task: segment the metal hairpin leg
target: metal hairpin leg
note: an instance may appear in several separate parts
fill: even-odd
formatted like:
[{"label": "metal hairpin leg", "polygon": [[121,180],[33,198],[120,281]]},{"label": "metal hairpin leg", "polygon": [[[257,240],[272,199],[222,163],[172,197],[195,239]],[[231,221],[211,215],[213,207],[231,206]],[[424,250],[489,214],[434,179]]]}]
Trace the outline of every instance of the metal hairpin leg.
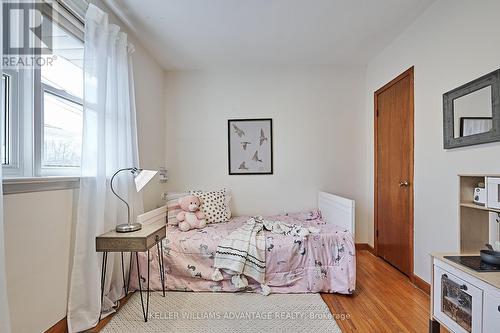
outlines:
[{"label": "metal hairpin leg", "polygon": [[158,241],[158,235],[157,238],[157,246],[158,254],[159,270],[160,278],[162,286],[163,297],[165,297],[165,275],[163,257],[163,249],[161,241],[162,240]]},{"label": "metal hairpin leg", "polygon": [[130,289],[130,284],[131,276],[132,266],[133,256],[135,252],[130,252],[129,265],[128,278],[127,282],[127,286],[126,291],[127,289],[127,296]]},{"label": "metal hairpin leg", "polygon": [[146,317],[145,321],[147,322],[147,317],[149,309],[150,288],[150,252],[148,249],[147,254],[148,259],[147,282],[147,298],[146,313]]},{"label": "metal hairpin leg", "polygon": [[99,321],[101,320],[101,316],[103,303],[104,295],[104,289],[106,276],[107,264],[107,256],[108,252],[103,252],[103,257],[101,271],[101,307],[99,313]]},{"label": "metal hairpin leg", "polygon": [[128,284],[125,278],[124,261],[124,254],[125,253],[121,252],[121,266],[122,270],[123,286],[125,292],[125,296],[129,295],[128,294]]},{"label": "metal hairpin leg", "polygon": [[[126,295],[128,295],[132,262],[133,253],[135,253],[137,268],[137,272],[139,289],[143,314],[145,322],[147,322],[149,310],[150,288],[150,252],[148,249],[147,254],[147,287],[146,306],[144,303],[139,261],[138,252],[131,252],[130,255],[128,280],[125,279],[124,260],[123,252],[121,252],[121,261],[122,275],[125,292]],[[157,241],[157,248],[159,257],[160,277],[162,285],[163,295],[165,297],[165,278],[163,256],[163,250],[161,245],[161,241]],[[108,252],[103,252],[103,258],[101,270],[101,309],[104,301],[104,291],[106,278],[107,262]],[[99,322],[101,319],[101,311],[99,312]]]},{"label": "metal hairpin leg", "polygon": [[148,318],[149,302],[150,290],[149,286],[150,274],[150,252],[148,249],[147,253],[148,259],[147,266],[148,264],[147,273],[148,271],[147,278],[147,291],[146,308],[144,305],[144,301],[142,291],[142,285],[141,278],[139,260],[137,251],[135,254],[136,256],[137,269],[138,279],[139,290],[141,299],[141,303],[144,319],[146,323]]}]

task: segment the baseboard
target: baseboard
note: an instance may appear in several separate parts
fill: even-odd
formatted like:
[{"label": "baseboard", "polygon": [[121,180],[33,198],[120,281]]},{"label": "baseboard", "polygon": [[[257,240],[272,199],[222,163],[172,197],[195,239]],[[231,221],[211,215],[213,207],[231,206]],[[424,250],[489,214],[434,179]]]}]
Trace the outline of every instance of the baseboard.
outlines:
[{"label": "baseboard", "polygon": [[374,248],[370,245],[366,243],[356,243],[355,246],[357,251],[361,250],[365,250],[370,252],[370,253],[374,254]]},{"label": "baseboard", "polygon": [[50,328],[43,333],[68,333],[67,321],[66,317],[62,319]]},{"label": "baseboard", "polygon": [[414,274],[412,274],[411,279],[412,282],[416,287],[420,289],[428,295],[430,295],[430,291],[431,287],[430,284],[425,281],[416,275]]}]

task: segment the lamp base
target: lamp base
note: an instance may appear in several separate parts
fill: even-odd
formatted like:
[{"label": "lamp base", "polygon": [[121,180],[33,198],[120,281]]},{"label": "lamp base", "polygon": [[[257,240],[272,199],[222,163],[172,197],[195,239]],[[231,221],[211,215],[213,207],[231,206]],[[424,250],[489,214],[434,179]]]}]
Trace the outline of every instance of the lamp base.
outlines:
[{"label": "lamp base", "polygon": [[116,227],[116,232],[124,233],[128,232],[132,232],[137,231],[142,229],[142,225],[139,223],[133,223],[131,224],[121,224]]}]

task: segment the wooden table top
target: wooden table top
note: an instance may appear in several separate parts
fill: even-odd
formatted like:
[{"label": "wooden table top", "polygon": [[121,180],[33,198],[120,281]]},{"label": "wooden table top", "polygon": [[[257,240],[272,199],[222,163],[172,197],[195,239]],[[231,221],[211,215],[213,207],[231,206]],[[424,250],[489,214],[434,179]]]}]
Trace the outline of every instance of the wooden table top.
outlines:
[{"label": "wooden table top", "polygon": [[148,250],[161,240],[166,237],[166,222],[161,220],[150,224],[143,225],[141,230],[125,233],[120,233],[113,230],[96,237],[96,252],[144,252]]}]

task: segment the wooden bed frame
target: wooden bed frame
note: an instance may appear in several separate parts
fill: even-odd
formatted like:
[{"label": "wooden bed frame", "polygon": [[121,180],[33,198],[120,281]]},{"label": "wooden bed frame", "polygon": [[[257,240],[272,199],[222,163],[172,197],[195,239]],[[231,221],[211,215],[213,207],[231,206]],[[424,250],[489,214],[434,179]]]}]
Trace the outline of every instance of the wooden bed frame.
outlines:
[{"label": "wooden bed frame", "polygon": [[[355,201],[325,192],[318,192],[318,207],[321,211],[323,220],[329,223],[333,223],[350,231],[353,236],[355,232]],[[161,207],[148,212],[138,215],[137,222],[144,224],[149,224],[161,220],[166,220],[167,211],[165,206]]]}]

